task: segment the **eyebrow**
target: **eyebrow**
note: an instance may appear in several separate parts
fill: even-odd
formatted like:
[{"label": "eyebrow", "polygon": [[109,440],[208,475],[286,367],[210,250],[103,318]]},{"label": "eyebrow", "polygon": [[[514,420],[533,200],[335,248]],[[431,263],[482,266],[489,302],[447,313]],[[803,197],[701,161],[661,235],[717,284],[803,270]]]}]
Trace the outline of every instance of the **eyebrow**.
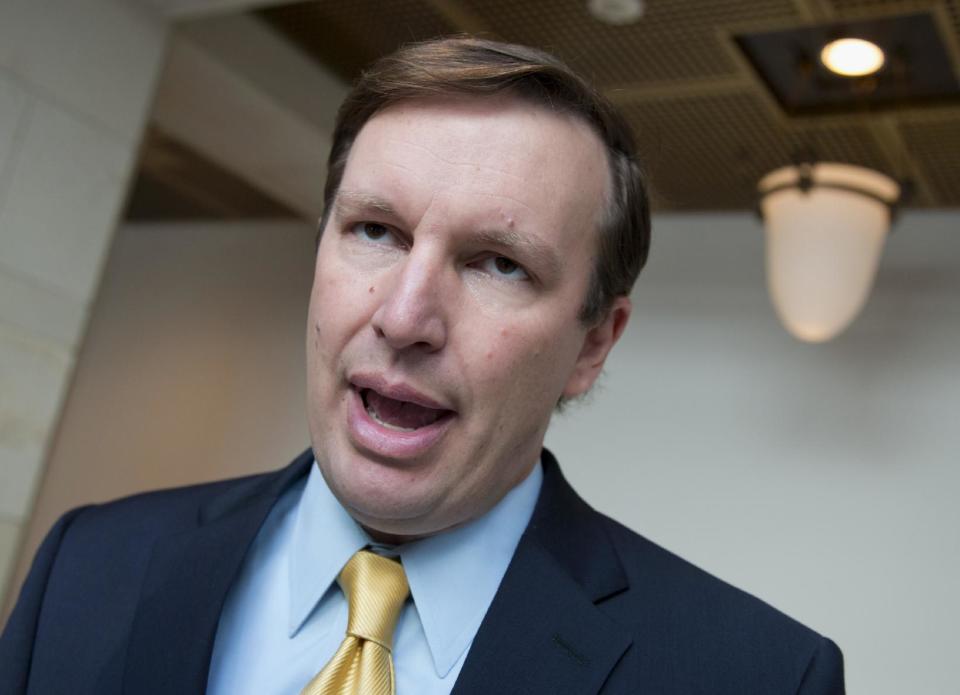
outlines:
[{"label": "eyebrow", "polygon": [[391,216],[397,215],[395,209],[389,201],[376,195],[357,191],[345,191],[341,190],[337,194],[334,204],[335,212],[338,218],[346,217],[351,212],[364,211],[368,210]]},{"label": "eyebrow", "polygon": [[[562,264],[553,249],[532,235],[519,232],[515,230],[494,228],[477,230],[473,237],[477,243],[501,248],[508,252],[514,248],[523,256],[530,259],[535,267],[548,274],[559,275],[562,270]],[[340,190],[334,202],[335,215],[340,219],[365,211],[375,211],[388,216],[397,216],[396,210],[388,200],[377,195],[358,191]]]}]

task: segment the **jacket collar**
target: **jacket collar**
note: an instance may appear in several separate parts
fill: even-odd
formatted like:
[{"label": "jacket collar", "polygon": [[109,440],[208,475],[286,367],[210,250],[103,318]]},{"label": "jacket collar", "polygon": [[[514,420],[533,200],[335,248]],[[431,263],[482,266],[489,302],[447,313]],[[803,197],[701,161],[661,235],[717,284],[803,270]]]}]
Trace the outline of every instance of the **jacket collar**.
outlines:
[{"label": "jacket collar", "polygon": [[204,693],[213,646],[220,615],[227,593],[237,574],[248,549],[270,510],[284,491],[308,471],[314,459],[309,449],[284,469],[275,473],[238,481],[200,507],[195,525],[188,529],[159,539],[155,544],[143,585],[137,612],[132,625],[126,660],[123,692],[144,695],[151,693]]},{"label": "jacket collar", "polygon": [[[498,591],[482,623],[453,691],[455,695],[496,692],[555,693],[569,692],[596,693],[631,642],[629,635],[595,605],[627,588],[626,574],[597,514],[568,486],[553,455],[543,450],[544,480],[537,506]],[[123,692],[140,694],[204,693],[219,618],[226,596],[261,525],[281,494],[310,470],[314,454],[308,449],[282,471],[239,481],[201,506],[194,527],[157,540],[146,575],[128,646]]]},{"label": "jacket collar", "polygon": [[554,456],[543,450],[544,481],[537,507],[495,598],[477,634],[453,691],[454,695],[495,692],[554,693],[597,693],[631,642],[630,635],[597,607],[598,603],[628,588],[627,576],[597,514],[572,489],[561,474]]},{"label": "jacket collar", "polygon": [[556,458],[545,448],[542,453],[544,476],[542,491],[527,531],[528,535],[545,549],[582,588],[591,601],[597,603],[628,588],[628,581],[619,558],[601,522],[602,517],[576,493],[563,476]]}]

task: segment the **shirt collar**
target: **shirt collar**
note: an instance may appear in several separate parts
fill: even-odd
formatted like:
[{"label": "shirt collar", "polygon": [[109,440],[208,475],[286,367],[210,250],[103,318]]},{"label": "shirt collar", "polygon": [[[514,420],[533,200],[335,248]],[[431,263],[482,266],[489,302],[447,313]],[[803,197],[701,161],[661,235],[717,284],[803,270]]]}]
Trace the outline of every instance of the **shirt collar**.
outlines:
[{"label": "shirt collar", "polygon": [[[444,677],[471,643],[495,595],[521,537],[531,517],[539,495],[543,477],[542,465],[536,465],[526,479],[512,489],[486,514],[464,525],[434,536],[402,545],[398,550],[406,572],[413,599],[433,660],[437,676]],[[298,508],[290,566],[291,595],[289,621],[290,635],[296,633],[333,584],[340,570],[355,552],[369,543],[370,539],[332,495],[316,464],[312,468]]]},{"label": "shirt collar", "polygon": [[333,585],[340,571],[354,553],[370,542],[369,537],[343,508],[327,486],[317,465],[314,461],[298,505],[289,565],[290,598],[288,632],[291,638],[298,632],[319,602]]}]

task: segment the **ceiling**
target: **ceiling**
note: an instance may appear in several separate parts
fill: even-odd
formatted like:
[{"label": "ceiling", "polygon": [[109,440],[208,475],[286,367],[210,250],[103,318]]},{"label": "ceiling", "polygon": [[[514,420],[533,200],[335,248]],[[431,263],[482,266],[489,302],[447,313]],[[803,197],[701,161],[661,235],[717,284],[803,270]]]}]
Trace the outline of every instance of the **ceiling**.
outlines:
[{"label": "ceiling", "polygon": [[859,107],[847,113],[800,117],[786,115],[737,47],[734,37],[738,34],[929,11],[943,40],[955,75],[960,74],[960,0],[647,0],[644,18],[633,25],[617,27],[605,25],[590,17],[583,0],[320,0],[265,7],[252,14],[322,65],[350,81],[369,63],[405,42],[461,31],[546,48],[588,77],[624,110],[635,130],[651,183],[655,210],[745,210],[754,207],[756,182],[768,171],[791,162],[800,151],[813,152],[820,159],[864,165],[910,181],[913,189],[908,207],[960,207],[960,101],[874,111]]},{"label": "ceiling", "polygon": [[127,219],[144,220],[214,219],[221,220],[260,219],[276,219],[296,216],[290,209],[226,169],[201,156],[197,152],[153,127],[148,127],[142,143],[138,173],[129,193],[126,215]]}]

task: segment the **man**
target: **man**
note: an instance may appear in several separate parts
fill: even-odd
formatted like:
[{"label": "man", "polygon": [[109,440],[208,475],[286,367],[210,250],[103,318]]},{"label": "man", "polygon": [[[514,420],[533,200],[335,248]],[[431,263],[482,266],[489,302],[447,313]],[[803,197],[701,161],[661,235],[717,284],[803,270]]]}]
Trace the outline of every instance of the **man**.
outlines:
[{"label": "man", "polygon": [[542,441],[554,407],[589,390],[631,314],[628,294],[647,254],[649,227],[646,197],[628,126],[587,84],[552,57],[529,48],[461,38],[408,46],[366,72],[341,109],[332,148],[307,332],[309,425],[313,447],[280,473],[157,493],[72,512],[59,521],[40,550],[0,646],[2,692],[425,693],[843,693],[842,661],[833,643],[591,510],[566,484]]}]

